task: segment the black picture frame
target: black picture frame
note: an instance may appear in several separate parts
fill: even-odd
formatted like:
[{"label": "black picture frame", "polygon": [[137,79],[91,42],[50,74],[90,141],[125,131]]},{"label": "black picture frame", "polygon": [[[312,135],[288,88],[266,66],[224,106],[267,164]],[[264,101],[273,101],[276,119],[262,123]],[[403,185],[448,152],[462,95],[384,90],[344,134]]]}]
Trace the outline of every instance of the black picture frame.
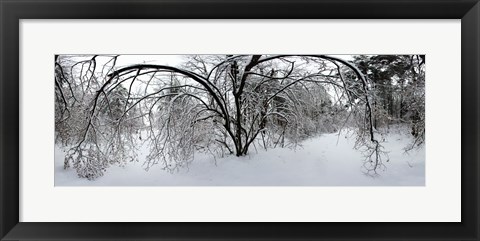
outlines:
[{"label": "black picture frame", "polygon": [[[303,0],[299,1],[289,0],[175,0],[112,1],[66,0],[0,0],[1,29],[0,62],[1,79],[0,84],[1,105],[0,114],[0,202],[0,240],[189,240],[456,240],[479,240],[479,128],[480,9],[479,0]],[[461,211],[462,221],[458,223],[241,223],[33,223],[19,222],[19,39],[19,19],[148,19],[152,18],[192,19],[361,19],[461,19],[461,74],[462,78],[461,89],[461,124],[462,158],[461,177],[462,207]]]}]

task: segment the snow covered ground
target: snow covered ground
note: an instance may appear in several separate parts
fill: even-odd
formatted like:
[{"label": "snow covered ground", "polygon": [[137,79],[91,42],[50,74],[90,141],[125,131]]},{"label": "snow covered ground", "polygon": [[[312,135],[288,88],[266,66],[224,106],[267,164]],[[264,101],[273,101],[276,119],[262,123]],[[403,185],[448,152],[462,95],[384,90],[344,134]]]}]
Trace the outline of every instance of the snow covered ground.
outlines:
[{"label": "snow covered ground", "polygon": [[[391,160],[385,163],[387,170],[380,170],[378,176],[374,177],[364,174],[362,169],[363,157],[361,153],[353,148],[354,138],[344,133],[326,134],[304,141],[301,146],[295,150],[284,148],[271,149],[267,151],[252,148],[249,155],[244,157],[231,156],[215,159],[210,155],[196,155],[195,159],[188,168],[172,174],[162,170],[160,166],[154,166],[147,173],[142,167],[143,159],[136,163],[130,163],[123,167],[112,166],[108,168],[104,176],[92,181],[77,177],[74,169],[63,170],[64,151],[59,146],[55,146],[55,186],[62,186],[425,186],[425,149],[421,148],[412,150],[407,153],[403,149],[410,143],[411,139],[397,130],[390,133],[383,144]],[[139,157],[145,157],[145,153]]]}]

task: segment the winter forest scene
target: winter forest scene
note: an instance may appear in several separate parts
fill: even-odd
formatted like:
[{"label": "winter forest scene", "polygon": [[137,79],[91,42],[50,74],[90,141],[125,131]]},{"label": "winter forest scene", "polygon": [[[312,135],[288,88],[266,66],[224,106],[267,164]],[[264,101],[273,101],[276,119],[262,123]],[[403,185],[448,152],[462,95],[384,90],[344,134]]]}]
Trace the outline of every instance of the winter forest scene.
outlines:
[{"label": "winter forest scene", "polygon": [[425,186],[425,55],[237,55],[227,54],[205,55],[70,55],[55,55],[54,71],[55,140],[55,186]]}]

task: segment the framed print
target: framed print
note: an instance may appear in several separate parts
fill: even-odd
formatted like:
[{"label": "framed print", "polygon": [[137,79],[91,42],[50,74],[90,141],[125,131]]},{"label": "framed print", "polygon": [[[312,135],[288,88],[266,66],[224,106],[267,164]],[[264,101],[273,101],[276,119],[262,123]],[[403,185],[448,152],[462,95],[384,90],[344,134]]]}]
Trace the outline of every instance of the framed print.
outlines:
[{"label": "framed print", "polygon": [[237,240],[366,240],[478,240],[478,125],[480,5],[477,1],[321,1],[140,1],[5,1],[1,2],[1,109],[0,113],[1,215],[0,235],[2,240],[46,239],[193,240],[206,239]]}]

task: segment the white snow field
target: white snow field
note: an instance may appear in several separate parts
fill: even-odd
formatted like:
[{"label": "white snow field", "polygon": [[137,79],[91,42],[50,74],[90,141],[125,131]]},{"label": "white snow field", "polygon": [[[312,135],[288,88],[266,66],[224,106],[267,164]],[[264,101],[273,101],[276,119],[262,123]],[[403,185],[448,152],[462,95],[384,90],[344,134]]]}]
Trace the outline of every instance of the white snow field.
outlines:
[{"label": "white snow field", "polygon": [[143,161],[147,153],[141,153],[139,162],[128,163],[125,167],[113,166],[107,169],[104,175],[92,181],[78,177],[74,169],[63,170],[64,150],[58,146],[55,147],[55,186],[425,186],[425,152],[424,147],[418,148],[405,152],[404,148],[411,143],[411,137],[396,130],[387,135],[383,144],[389,156],[389,161],[385,162],[386,170],[378,170],[378,176],[365,175],[362,166],[364,158],[358,150],[353,149],[355,138],[350,134],[341,133],[325,134],[306,140],[295,150],[284,148],[269,149],[268,151],[252,148],[249,155],[242,157],[230,156],[214,159],[211,155],[201,154],[196,154],[195,159],[188,168],[175,173],[170,173],[161,169],[160,165],[154,166],[147,172],[142,167]]}]

